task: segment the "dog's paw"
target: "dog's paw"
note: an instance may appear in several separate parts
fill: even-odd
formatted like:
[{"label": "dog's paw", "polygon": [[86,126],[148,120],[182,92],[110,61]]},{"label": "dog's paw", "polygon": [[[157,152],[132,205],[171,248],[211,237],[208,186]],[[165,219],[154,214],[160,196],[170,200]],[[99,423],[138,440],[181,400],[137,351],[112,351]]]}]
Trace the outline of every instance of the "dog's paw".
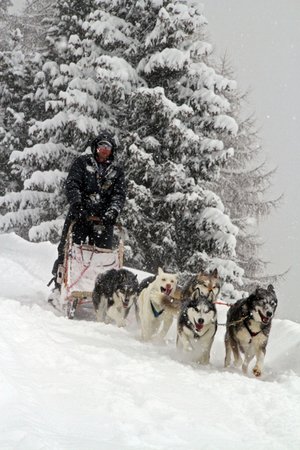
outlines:
[{"label": "dog's paw", "polygon": [[210,358],[208,357],[209,358],[205,357],[203,357],[199,359],[198,363],[201,365],[208,365],[210,362]]},{"label": "dog's paw", "polygon": [[242,370],[245,375],[247,375],[248,369],[248,365],[244,364],[243,363]]},{"label": "dog's paw", "polygon": [[192,352],[193,350],[192,346],[188,345],[184,347],[184,351],[188,352]]},{"label": "dog's paw", "polygon": [[230,366],[231,362],[230,357],[228,358],[226,357],[224,361],[224,368],[226,368]]},{"label": "dog's paw", "polygon": [[255,377],[260,377],[262,373],[262,370],[257,366],[256,365],[253,369],[253,373]]},{"label": "dog's paw", "polygon": [[[238,368],[242,365],[242,359],[240,358],[236,359],[234,361],[234,365],[237,369]],[[247,371],[247,366],[246,368],[246,373]]]}]

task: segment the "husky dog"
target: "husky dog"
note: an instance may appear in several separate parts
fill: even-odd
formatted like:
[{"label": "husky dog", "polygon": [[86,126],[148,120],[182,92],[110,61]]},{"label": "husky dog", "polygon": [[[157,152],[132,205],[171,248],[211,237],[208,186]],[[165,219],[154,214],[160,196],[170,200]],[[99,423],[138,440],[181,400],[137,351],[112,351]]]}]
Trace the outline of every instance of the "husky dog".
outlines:
[{"label": "husky dog", "polygon": [[203,295],[212,300],[215,300],[220,291],[220,280],[218,276],[218,272],[216,268],[213,272],[207,273],[200,272],[191,278],[183,288],[182,294],[184,298],[191,298],[194,293],[198,296]]},{"label": "husky dog", "polygon": [[175,291],[177,283],[177,275],[175,274],[166,273],[159,267],[157,276],[155,277],[153,281],[149,280],[144,283],[141,287],[146,286],[141,291],[138,300],[138,311],[141,327],[142,339],[146,341],[151,339],[158,331],[161,326],[159,336],[162,340],[165,337],[173,321],[174,314],[171,308],[167,308],[163,301],[163,297],[172,297],[172,293]]},{"label": "husky dog", "polygon": [[148,287],[150,283],[151,283],[155,280],[156,276],[154,275],[155,276],[150,276],[143,279],[139,284],[139,295],[142,291],[142,290]]},{"label": "husky dog", "polygon": [[115,322],[117,326],[121,327],[126,325],[126,318],[133,303],[136,303],[138,294],[138,285],[137,276],[128,270],[126,269],[112,269],[97,276],[92,296],[94,306],[97,320],[101,322],[110,323],[111,321]]},{"label": "husky dog", "polygon": [[[255,292],[245,299],[241,299],[231,306],[227,314],[227,319],[225,339],[226,356],[225,357],[225,367],[229,367],[232,351],[234,358],[234,365],[238,368],[242,363],[242,370],[246,375],[249,363],[256,355],[256,363],[253,369],[253,374],[257,377],[261,376],[267,343],[271,327],[271,323],[277,306],[277,298],[273,286],[269,285],[267,289],[258,287]],[[244,353],[244,361],[242,361],[241,354]]]},{"label": "husky dog", "polygon": [[181,311],[178,318],[177,337],[177,349],[185,351],[193,351],[197,360],[201,364],[208,364],[210,359],[210,354],[211,348],[217,329],[217,311],[214,303],[205,296],[196,292],[192,298],[188,299],[183,303]]}]

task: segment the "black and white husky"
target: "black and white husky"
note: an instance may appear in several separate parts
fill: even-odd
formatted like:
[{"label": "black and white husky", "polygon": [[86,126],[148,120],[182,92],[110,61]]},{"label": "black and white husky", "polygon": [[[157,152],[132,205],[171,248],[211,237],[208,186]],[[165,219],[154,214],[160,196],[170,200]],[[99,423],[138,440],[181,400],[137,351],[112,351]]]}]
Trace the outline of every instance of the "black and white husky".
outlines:
[{"label": "black and white husky", "polygon": [[126,269],[112,269],[102,274],[99,274],[96,279],[92,297],[97,319],[98,321],[108,323],[112,322],[117,324],[117,326],[121,327],[126,325],[126,318],[133,303],[136,303],[138,294],[138,286],[137,276],[128,270]]},{"label": "black and white husky", "polygon": [[[227,315],[227,319],[225,339],[226,356],[225,357],[225,367],[230,366],[231,356],[233,352],[234,360],[234,364],[237,368],[242,364],[242,370],[246,375],[248,366],[255,355],[256,359],[256,363],[253,369],[253,373],[257,378],[261,375],[272,321],[277,305],[277,298],[273,286],[269,285],[267,289],[258,287],[249,297],[238,301],[229,308]],[[244,360],[242,360],[241,354],[244,354]]]},{"label": "black and white husky", "polygon": [[208,364],[210,360],[210,352],[217,329],[217,311],[214,303],[204,295],[198,293],[190,299],[188,299],[183,303],[181,311],[178,318],[177,337],[177,348],[180,350],[193,352],[193,359],[194,359],[201,364]]}]

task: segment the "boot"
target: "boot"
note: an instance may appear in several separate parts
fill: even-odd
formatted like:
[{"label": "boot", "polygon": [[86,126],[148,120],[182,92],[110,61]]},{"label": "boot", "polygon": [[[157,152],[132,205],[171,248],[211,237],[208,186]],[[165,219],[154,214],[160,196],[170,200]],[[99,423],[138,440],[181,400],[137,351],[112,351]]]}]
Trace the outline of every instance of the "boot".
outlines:
[{"label": "boot", "polygon": [[55,303],[59,300],[61,289],[61,285],[63,280],[64,272],[64,268],[62,264],[57,264],[56,267],[57,272],[55,273],[53,278],[52,278],[48,284],[49,287],[54,281],[54,287],[51,291],[48,297],[48,302],[51,303]]}]

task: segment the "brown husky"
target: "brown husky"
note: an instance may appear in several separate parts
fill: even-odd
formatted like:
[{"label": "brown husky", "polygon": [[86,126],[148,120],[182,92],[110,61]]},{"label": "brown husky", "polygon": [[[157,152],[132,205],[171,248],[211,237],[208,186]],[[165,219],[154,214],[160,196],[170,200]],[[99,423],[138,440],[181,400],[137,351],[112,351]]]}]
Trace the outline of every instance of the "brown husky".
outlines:
[{"label": "brown husky", "polygon": [[189,298],[193,297],[194,299],[201,295],[211,299],[212,301],[216,299],[220,291],[220,281],[217,269],[214,269],[214,271],[207,273],[200,272],[191,278],[183,288],[182,295],[185,298]]}]

